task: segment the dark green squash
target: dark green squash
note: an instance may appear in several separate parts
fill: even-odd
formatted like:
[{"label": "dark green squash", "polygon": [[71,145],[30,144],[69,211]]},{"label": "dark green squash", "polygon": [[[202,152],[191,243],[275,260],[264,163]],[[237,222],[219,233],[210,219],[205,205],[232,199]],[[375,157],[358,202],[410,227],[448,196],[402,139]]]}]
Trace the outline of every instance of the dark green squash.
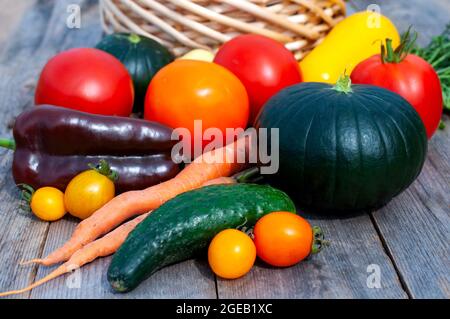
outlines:
[{"label": "dark green squash", "polygon": [[135,101],[133,109],[133,113],[142,113],[144,108],[144,100],[148,86],[153,77],[160,69],[174,60],[173,54],[161,44],[149,38],[133,34],[116,33],[104,37],[95,47],[111,54],[120,60],[125,66],[132,77],[135,90]]},{"label": "dark green squash", "polygon": [[280,140],[279,150],[280,164],[278,173],[269,177],[273,182],[296,198],[301,205],[314,211],[345,213],[372,209],[382,206],[409,186],[420,173],[426,156],[427,148],[427,139],[424,126],[420,118],[412,106],[400,96],[383,88],[365,85],[351,85],[349,78],[344,76],[335,87],[322,83],[304,83],[289,87],[272,98],[264,107],[255,124],[257,128],[279,128]]}]

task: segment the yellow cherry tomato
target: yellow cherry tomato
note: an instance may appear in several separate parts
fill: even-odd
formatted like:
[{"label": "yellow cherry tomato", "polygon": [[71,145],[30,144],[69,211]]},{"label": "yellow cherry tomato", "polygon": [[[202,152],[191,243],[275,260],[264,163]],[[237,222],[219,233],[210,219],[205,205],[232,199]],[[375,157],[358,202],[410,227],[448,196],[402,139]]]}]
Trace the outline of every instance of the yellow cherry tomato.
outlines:
[{"label": "yellow cherry tomato", "polygon": [[215,56],[213,52],[202,49],[195,49],[191,51],[182,56],[180,59],[195,60],[210,62],[213,62]]},{"label": "yellow cherry tomato", "polygon": [[66,214],[66,210],[64,204],[64,194],[60,190],[53,187],[42,187],[35,191],[32,196],[30,203],[30,207],[33,213],[40,219],[46,221],[55,221],[60,219]]},{"label": "yellow cherry tomato", "polygon": [[343,73],[350,74],[357,64],[370,57],[381,52],[381,43],[387,38],[392,39],[392,46],[397,47],[400,42],[400,36],[394,24],[386,17],[378,13],[367,11],[354,13],[337,24],[320,44],[307,55],[300,63],[303,79],[306,82],[325,82],[334,84]]},{"label": "yellow cherry tomato", "polygon": [[256,259],[256,248],[251,238],[241,231],[234,229],[227,229],[217,234],[211,242],[208,251],[208,258],[209,264],[214,273],[220,277],[227,279],[233,279],[241,277],[250,271]]},{"label": "yellow cherry tomato", "polygon": [[83,172],[73,178],[67,186],[64,196],[65,207],[70,214],[81,219],[85,219],[92,215],[97,210],[112,199],[115,195],[115,187],[113,182],[110,177],[108,177],[96,170],[92,169]]}]

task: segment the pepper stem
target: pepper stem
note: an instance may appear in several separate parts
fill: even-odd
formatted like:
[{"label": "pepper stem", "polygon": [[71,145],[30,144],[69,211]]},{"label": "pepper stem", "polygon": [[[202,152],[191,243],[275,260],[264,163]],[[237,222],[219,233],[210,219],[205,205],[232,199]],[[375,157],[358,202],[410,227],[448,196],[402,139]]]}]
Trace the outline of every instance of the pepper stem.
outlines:
[{"label": "pepper stem", "polygon": [[320,252],[323,248],[330,245],[330,241],[326,240],[325,239],[324,234],[322,230],[319,226],[315,226],[311,229],[313,229],[313,243],[311,249],[311,254],[316,254]]},{"label": "pepper stem", "polygon": [[15,150],[16,148],[16,144],[14,140],[10,139],[0,139],[0,147],[6,148],[11,150]]},{"label": "pepper stem", "polygon": [[109,178],[113,182],[117,180],[119,176],[118,175],[116,171],[112,170],[108,162],[102,159],[102,160],[98,161],[100,162],[96,165],[92,164],[88,164],[88,166],[92,169],[105,176]]},{"label": "pepper stem", "polygon": [[340,76],[333,89],[339,92],[341,92],[347,94],[353,92],[351,80],[349,74],[348,76],[344,70],[344,74]]}]

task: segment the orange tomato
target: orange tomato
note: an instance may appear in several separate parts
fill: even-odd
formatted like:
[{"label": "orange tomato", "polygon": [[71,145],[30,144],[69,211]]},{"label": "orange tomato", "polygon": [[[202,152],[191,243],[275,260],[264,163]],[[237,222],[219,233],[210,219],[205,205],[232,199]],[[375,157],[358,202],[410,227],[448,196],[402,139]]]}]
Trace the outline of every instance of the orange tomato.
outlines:
[{"label": "orange tomato", "polygon": [[250,271],[256,259],[256,248],[251,238],[241,231],[234,229],[227,229],[217,234],[211,242],[208,251],[208,258],[209,264],[214,273],[220,277],[227,279],[233,279],[241,277]]},{"label": "orange tomato", "polygon": [[245,87],[235,75],[223,67],[213,63],[193,60],[178,60],[166,66],[157,73],[150,83],[145,100],[145,119],[159,122],[174,128],[187,128],[192,136],[192,146],[194,139],[194,120],[202,120],[202,136],[197,136],[197,140],[202,142],[203,146],[207,145],[209,140],[203,139],[203,132],[209,128],[218,128],[222,133],[225,141],[226,128],[246,128],[249,116],[249,101]]},{"label": "orange tomato", "polygon": [[304,219],[296,214],[289,212],[275,212],[264,216],[257,222],[254,228],[254,241],[258,257],[270,265],[280,267],[286,267],[294,265],[307,257],[311,252],[313,241],[313,230],[309,223]]}]

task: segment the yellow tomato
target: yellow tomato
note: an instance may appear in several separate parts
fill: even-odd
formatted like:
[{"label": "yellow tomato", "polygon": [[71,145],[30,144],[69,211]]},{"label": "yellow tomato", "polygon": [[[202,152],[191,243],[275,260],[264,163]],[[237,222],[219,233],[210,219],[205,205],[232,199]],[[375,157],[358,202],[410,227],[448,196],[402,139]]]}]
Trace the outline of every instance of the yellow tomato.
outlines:
[{"label": "yellow tomato", "polygon": [[233,279],[241,277],[250,271],[256,259],[256,248],[251,238],[241,231],[234,229],[227,229],[217,234],[211,242],[208,251],[208,258],[209,264],[214,273],[220,277],[227,279]]},{"label": "yellow tomato", "polygon": [[60,190],[53,187],[42,187],[34,192],[31,198],[30,207],[32,211],[36,216],[42,220],[47,221],[55,221],[61,219],[66,213],[64,205],[64,194]]},{"label": "yellow tomato", "polygon": [[213,62],[215,55],[210,51],[205,50],[201,49],[195,49],[191,51],[182,56],[180,59],[195,60],[210,62]]},{"label": "yellow tomato", "polygon": [[385,41],[386,38],[390,38],[394,47],[398,46],[400,42],[400,37],[396,28],[392,22],[386,17],[378,13],[366,11],[353,14],[337,24],[322,42],[300,62],[300,66],[304,82],[320,82],[335,83],[344,72],[349,75],[358,63],[376,54],[379,54],[381,50],[381,41]]},{"label": "yellow tomato", "polygon": [[74,177],[67,186],[64,196],[64,201],[67,211],[72,215],[81,219],[85,219],[92,215],[97,210],[112,199],[115,195],[115,187],[113,182],[111,179],[95,170],[87,170]]}]

